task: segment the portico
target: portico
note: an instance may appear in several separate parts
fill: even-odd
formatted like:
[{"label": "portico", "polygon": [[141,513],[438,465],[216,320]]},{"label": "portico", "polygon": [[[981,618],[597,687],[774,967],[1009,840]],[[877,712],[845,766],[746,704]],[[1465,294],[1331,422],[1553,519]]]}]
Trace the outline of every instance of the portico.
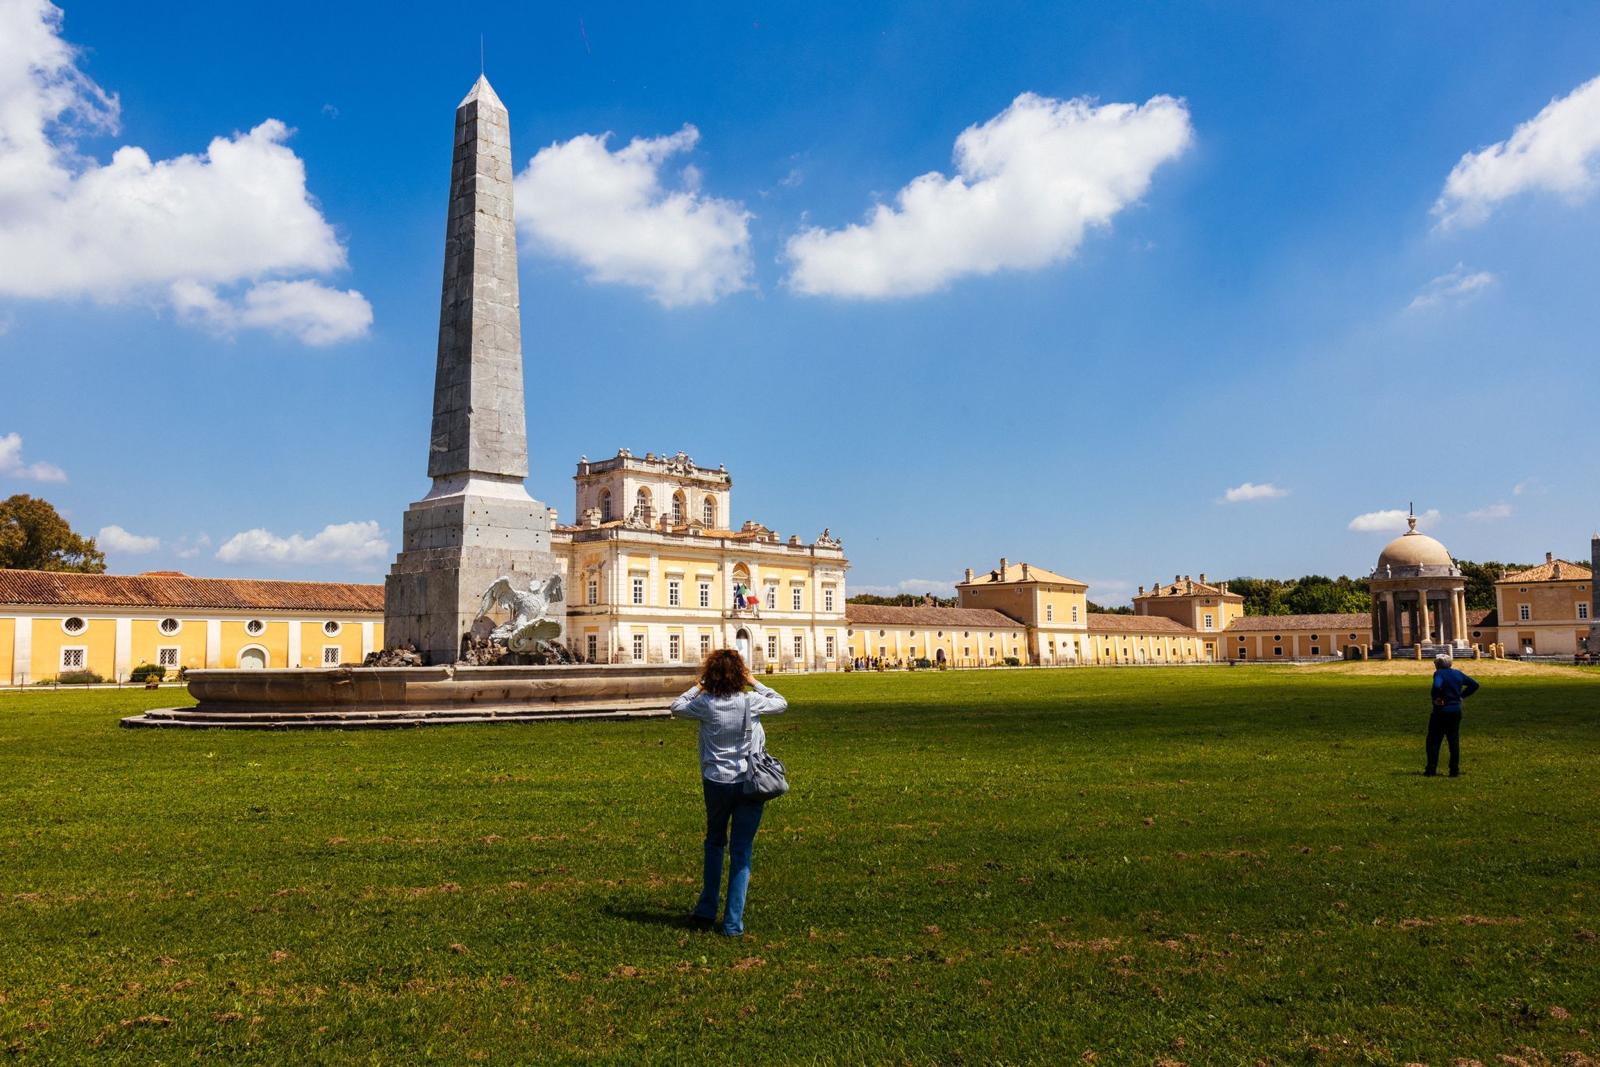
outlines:
[{"label": "portico", "polygon": [[1385,547],[1371,576],[1373,646],[1389,645],[1394,648],[1465,646],[1467,630],[1465,580],[1446,548],[1439,541],[1418,531],[1414,514],[1408,517],[1409,531]]}]

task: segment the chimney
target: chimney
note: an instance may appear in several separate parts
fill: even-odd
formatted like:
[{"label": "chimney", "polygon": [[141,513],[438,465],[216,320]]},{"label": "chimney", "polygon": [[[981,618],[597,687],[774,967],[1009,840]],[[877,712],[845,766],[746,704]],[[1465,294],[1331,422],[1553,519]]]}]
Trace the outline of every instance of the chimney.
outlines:
[{"label": "chimney", "polygon": [[1141,584],[1138,587],[1138,595],[1142,597],[1145,595],[1145,586]]},{"label": "chimney", "polygon": [[1021,565],[1021,577],[1023,581],[1029,581],[1029,564],[1024,561]]},{"label": "chimney", "polygon": [[1202,584],[1206,584],[1206,574],[1202,571],[1199,576],[1199,579]]},{"label": "chimney", "polygon": [[1174,579],[1174,585],[1182,581],[1182,574],[1175,574]]},{"label": "chimney", "polygon": [[974,571],[969,567],[965,569],[965,582],[971,583],[974,576]]},{"label": "chimney", "polygon": [[1548,551],[1545,554],[1546,563],[1551,563],[1553,560],[1553,553]]},{"label": "chimney", "polygon": [[1004,580],[1007,566],[1007,561],[1006,557],[1001,557],[999,563],[999,572],[1002,580]]}]

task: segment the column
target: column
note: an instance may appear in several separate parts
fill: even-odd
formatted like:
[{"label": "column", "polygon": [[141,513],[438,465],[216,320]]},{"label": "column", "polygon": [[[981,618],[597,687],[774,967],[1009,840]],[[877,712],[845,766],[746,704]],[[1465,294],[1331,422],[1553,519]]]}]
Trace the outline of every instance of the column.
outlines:
[{"label": "column", "polygon": [[374,651],[375,633],[375,627],[373,621],[363,621],[361,625],[361,653],[363,661]]},{"label": "column", "polygon": [[14,621],[14,631],[12,683],[16,685],[25,685],[32,681],[31,672],[32,639],[35,620],[29,616],[17,616]]},{"label": "column", "polygon": [[131,618],[120,617],[115,620],[114,659],[114,669],[113,680],[120,681],[126,678],[131,671],[132,665],[132,639]]},{"label": "column", "polygon": [[1431,636],[1431,614],[1428,607],[1428,591],[1424,589],[1419,591],[1418,599],[1419,607],[1419,630],[1415,644],[1424,644],[1428,642]]},{"label": "column", "polygon": [[289,619],[288,624],[287,667],[298,668],[302,665],[302,636],[303,630],[302,619]]},{"label": "column", "polygon": [[208,619],[206,623],[206,643],[205,664],[206,668],[219,668],[224,666],[223,655],[221,645],[221,619]]}]

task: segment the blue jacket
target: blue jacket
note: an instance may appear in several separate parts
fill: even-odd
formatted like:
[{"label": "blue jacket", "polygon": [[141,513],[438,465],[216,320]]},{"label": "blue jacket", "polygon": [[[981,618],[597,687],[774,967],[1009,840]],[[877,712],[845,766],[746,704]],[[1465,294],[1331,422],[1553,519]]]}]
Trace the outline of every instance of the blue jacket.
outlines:
[{"label": "blue jacket", "polygon": [[1479,684],[1473,679],[1462,672],[1453,668],[1440,668],[1434,672],[1432,688],[1432,697],[1435,710],[1460,713],[1462,709],[1462,701],[1471,696],[1479,689]]}]

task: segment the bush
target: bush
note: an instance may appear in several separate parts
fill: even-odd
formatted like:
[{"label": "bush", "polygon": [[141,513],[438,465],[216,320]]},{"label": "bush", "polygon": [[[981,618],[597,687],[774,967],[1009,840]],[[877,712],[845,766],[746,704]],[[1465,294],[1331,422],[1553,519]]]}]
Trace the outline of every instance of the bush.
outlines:
[{"label": "bush", "polygon": [[914,669],[931,669],[934,665],[932,661],[925,657],[920,657],[912,661],[912,665]]},{"label": "bush", "polygon": [[1010,667],[1016,667],[1021,665],[1021,661],[1019,657],[1011,656],[1003,658],[1003,665]]},{"label": "bush", "polygon": [[62,685],[81,685],[100,684],[105,680],[92,670],[82,670],[64,672],[57,676],[56,683]]},{"label": "bush", "polygon": [[166,667],[147,663],[143,663],[133,668],[129,675],[129,682],[139,683],[151,681],[159,682],[165,679]]}]

